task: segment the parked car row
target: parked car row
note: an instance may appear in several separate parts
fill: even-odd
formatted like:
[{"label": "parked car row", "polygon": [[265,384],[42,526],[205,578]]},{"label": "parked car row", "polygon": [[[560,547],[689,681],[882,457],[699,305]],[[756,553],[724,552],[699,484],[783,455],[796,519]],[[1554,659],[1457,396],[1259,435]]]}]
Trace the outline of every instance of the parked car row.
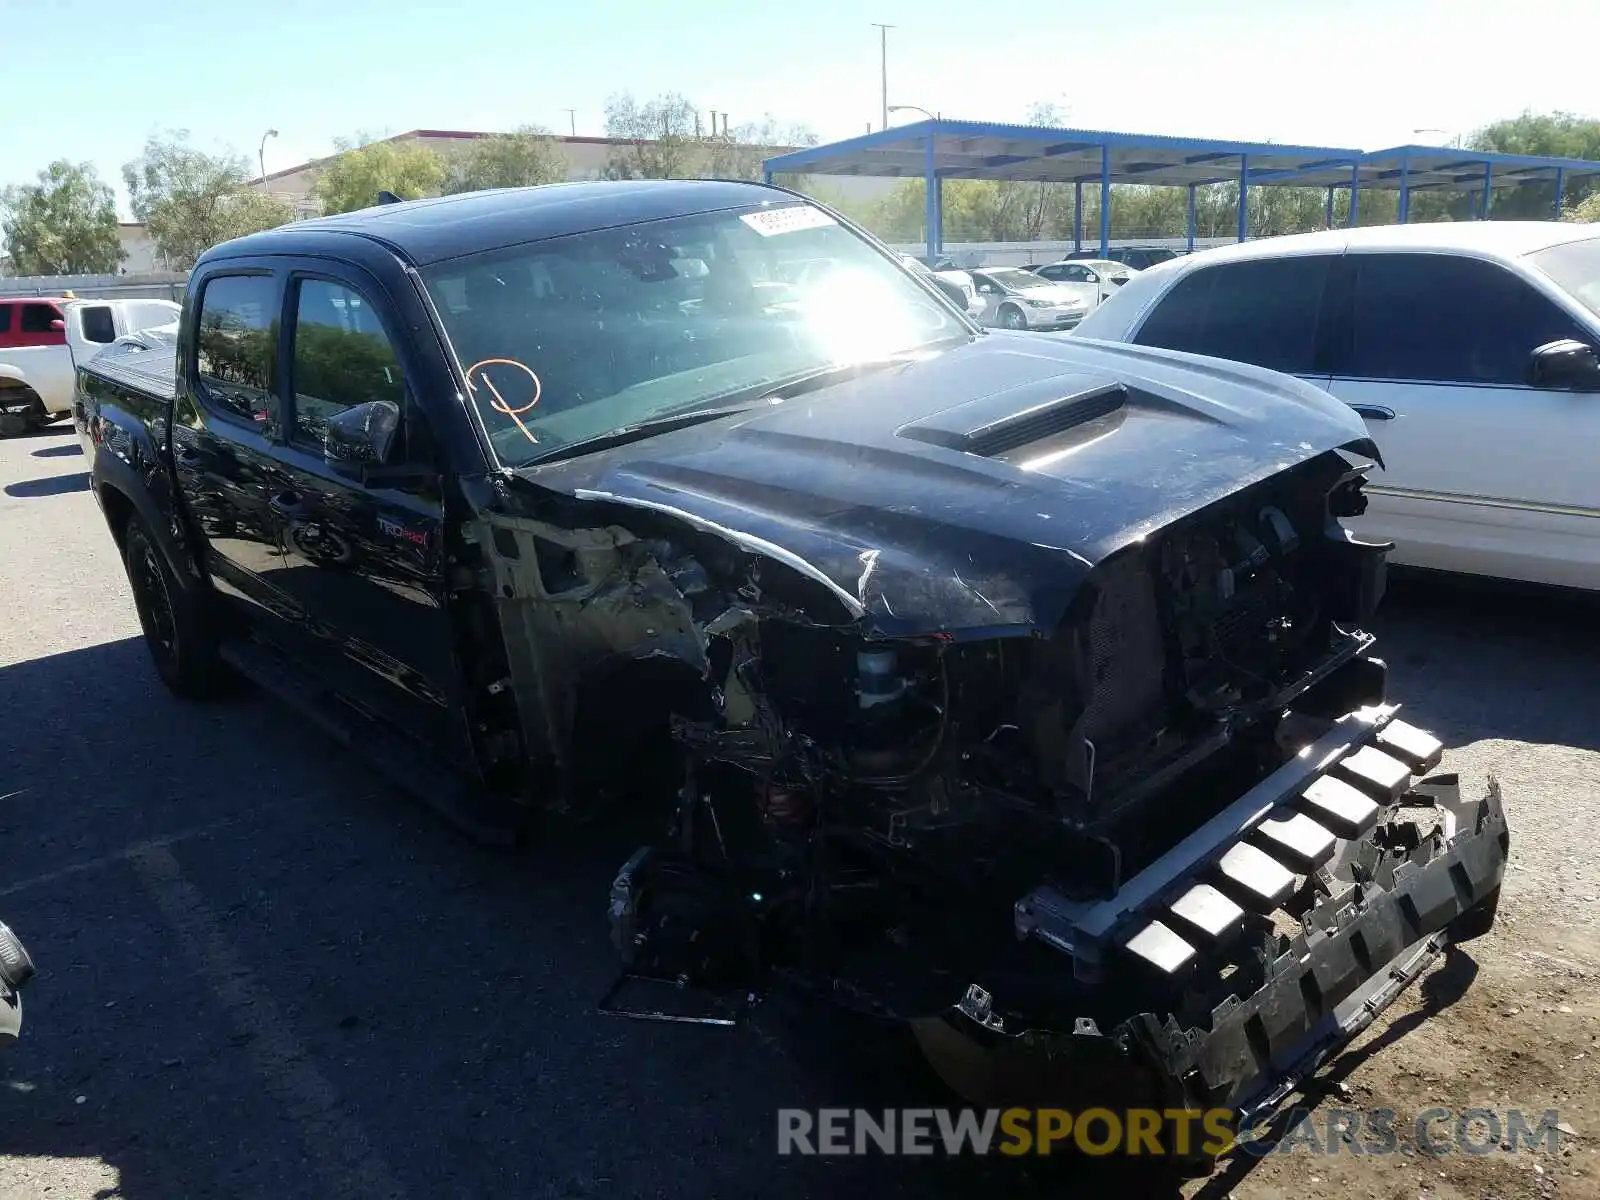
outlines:
[{"label": "parked car row", "polygon": [[1386,468],[1366,487],[1370,507],[1352,526],[1360,536],[1395,543],[1391,561],[1417,567],[1600,590],[1600,475],[1592,466],[1600,435],[1600,238],[1593,225],[1547,222],[1466,222],[1340,230],[1268,239],[1209,250],[1141,275],[1097,308],[1075,335],[1228,359],[1299,376],[1347,403],[1363,418]]},{"label": "parked car row", "polygon": [[0,297],[0,436],[12,436],[37,428],[67,414],[71,408],[76,366],[86,362],[121,335],[177,321],[181,306],[171,301],[155,299],[88,300],[69,297]]},{"label": "parked car row", "polygon": [[1063,331],[1073,328],[1116,289],[1146,267],[1178,257],[1182,252],[1168,247],[1113,247],[1103,256],[1097,251],[1074,251],[1059,261],[1018,267],[1001,265],[961,268],[948,255],[900,255],[911,269],[927,276],[977,320],[986,325],[1017,330]]},{"label": "parked car row", "polygon": [[1065,256],[1065,261],[1100,260],[1109,260],[1140,271],[1184,256],[1188,251],[1168,246],[1123,246],[1109,248],[1104,253],[1090,249],[1075,250]]}]

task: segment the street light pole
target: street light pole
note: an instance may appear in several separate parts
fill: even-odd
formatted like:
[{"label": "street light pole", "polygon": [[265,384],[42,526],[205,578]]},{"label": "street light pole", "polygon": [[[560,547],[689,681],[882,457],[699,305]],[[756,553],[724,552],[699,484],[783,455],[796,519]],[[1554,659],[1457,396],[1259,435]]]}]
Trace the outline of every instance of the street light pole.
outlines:
[{"label": "street light pole", "polygon": [[931,120],[938,120],[937,115],[919,106],[911,105],[897,105],[895,106],[888,106],[887,112],[892,113],[903,111],[914,111],[920,113],[927,118]]},{"label": "street light pole", "polygon": [[261,175],[264,181],[266,174],[264,164],[264,147],[267,139],[278,136],[278,131],[275,129],[268,129],[263,135],[258,150],[258,163],[260,167]]},{"label": "street light pole", "polygon": [[887,98],[887,32],[896,26],[882,23],[871,23],[880,29],[881,89],[881,129],[887,129],[889,109]]},{"label": "street light pole", "polygon": [[569,122],[572,136],[576,136],[575,114],[576,110],[573,108],[567,108],[563,110],[569,113]]}]

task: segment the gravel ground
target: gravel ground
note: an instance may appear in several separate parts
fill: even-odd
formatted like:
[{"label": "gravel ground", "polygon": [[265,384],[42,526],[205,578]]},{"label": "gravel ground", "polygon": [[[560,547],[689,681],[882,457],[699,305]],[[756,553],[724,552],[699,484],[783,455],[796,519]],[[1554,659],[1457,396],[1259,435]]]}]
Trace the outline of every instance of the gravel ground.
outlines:
[{"label": "gravel ground", "polygon": [[[121,571],[70,436],[54,432],[0,443],[1,701],[12,734],[0,778],[0,915],[24,935],[43,972],[26,995],[24,1039],[0,1059],[0,1198],[623,1196],[969,1195],[994,1189],[993,1166],[775,1157],[776,1107],[938,1102],[928,1079],[883,1031],[828,1022],[803,1037],[770,1015],[734,1032],[606,1019],[591,1009],[615,974],[602,912],[619,847],[578,841],[513,859],[469,847],[280,708],[250,693],[210,707],[171,700],[148,665]],[[1447,764],[1475,783],[1492,770],[1504,783],[1516,841],[1500,926],[1390,1013],[1334,1070],[1352,1106],[1387,1104],[1403,1112],[1478,1102],[1560,1109],[1577,1134],[1563,1156],[1240,1161],[1198,1190],[1205,1196],[1598,1196],[1596,1086],[1599,875],[1592,834],[1600,824],[1600,604],[1544,595],[1409,580],[1396,585],[1377,629],[1411,719],[1448,739]],[[1048,1192],[1108,1190],[1102,1163],[1046,1178]]]}]

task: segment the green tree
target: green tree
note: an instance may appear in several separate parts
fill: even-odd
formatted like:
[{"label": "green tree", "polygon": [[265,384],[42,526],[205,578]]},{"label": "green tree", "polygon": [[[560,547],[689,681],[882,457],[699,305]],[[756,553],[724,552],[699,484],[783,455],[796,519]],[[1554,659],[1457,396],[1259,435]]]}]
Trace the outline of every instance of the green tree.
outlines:
[{"label": "green tree", "polygon": [[[767,114],[759,121],[749,122],[733,128],[730,132],[700,140],[701,158],[695,173],[712,178],[758,180],[762,178],[764,160],[777,151],[815,145],[819,139],[810,128],[802,124],[782,124],[771,114]],[[777,176],[774,181],[803,191],[807,181],[803,176]]]},{"label": "green tree", "polygon": [[[627,143],[614,148],[604,169],[607,178],[700,178],[761,179],[763,162],[775,148],[790,148],[817,144],[817,135],[804,125],[784,125],[770,114],[728,130],[712,130],[698,121],[696,105],[679,93],[667,93],[642,103],[627,93],[615,94],[606,102],[606,136]],[[790,186],[803,187],[804,178],[791,177],[778,180]]]},{"label": "green tree", "polygon": [[184,130],[150,138],[141,156],[125,165],[122,171],[136,219],[145,223],[151,239],[172,268],[181,270],[191,268],[199,255],[215,244],[288,222],[294,216],[290,202],[249,188],[249,161],[236,153],[210,154],[192,147]]},{"label": "green tree", "polygon": [[548,130],[529,126],[507,134],[498,134],[473,141],[452,166],[444,191],[451,193],[497,188],[523,187],[565,181],[568,177],[568,162]]},{"label": "green tree", "polygon": [[640,104],[629,92],[608,97],[605,108],[605,136],[628,143],[613,148],[605,169],[607,177],[617,179],[688,177],[694,173],[697,111],[692,102],[679,93],[669,93]]},{"label": "green tree", "polygon": [[39,173],[35,184],[10,187],[0,191],[0,238],[7,247],[13,271],[25,275],[101,274],[114,272],[124,257],[118,236],[118,225],[112,190],[100,180],[91,164],[57,160]]},{"label": "green tree", "polygon": [[320,171],[313,186],[313,193],[325,213],[333,214],[353,211],[376,205],[380,191],[388,191],[403,199],[416,199],[441,194],[449,173],[447,162],[433,149],[419,142],[375,141],[358,138],[336,140],[338,155]]},{"label": "green tree", "polygon": [[1583,222],[1600,222],[1600,190],[1591,193],[1584,199],[1566,208],[1563,213],[1563,219],[1568,221]]},{"label": "green tree", "polygon": [[[1600,120],[1563,112],[1540,114],[1525,111],[1518,116],[1497,121],[1472,133],[1466,143],[1473,149],[1513,154],[1600,160]],[[1554,209],[1554,180],[1499,190],[1492,197],[1491,216],[1498,219],[1549,219]],[[1599,187],[1594,180],[1569,180],[1564,190],[1566,203],[1579,203]],[[1469,215],[1476,198],[1464,196],[1457,198],[1456,204],[1462,215]]]}]

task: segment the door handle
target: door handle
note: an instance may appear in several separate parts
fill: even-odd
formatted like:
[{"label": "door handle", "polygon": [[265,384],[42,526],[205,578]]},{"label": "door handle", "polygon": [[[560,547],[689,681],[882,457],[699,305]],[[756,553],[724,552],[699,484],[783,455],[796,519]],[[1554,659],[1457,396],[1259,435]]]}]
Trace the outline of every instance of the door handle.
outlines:
[{"label": "door handle", "polygon": [[1350,405],[1363,419],[1372,420],[1393,420],[1397,415],[1394,410],[1385,406],[1358,403]]},{"label": "door handle", "polygon": [[298,520],[305,515],[305,505],[297,493],[285,491],[272,496],[269,502],[269,507],[272,512],[281,518],[288,520]]}]

